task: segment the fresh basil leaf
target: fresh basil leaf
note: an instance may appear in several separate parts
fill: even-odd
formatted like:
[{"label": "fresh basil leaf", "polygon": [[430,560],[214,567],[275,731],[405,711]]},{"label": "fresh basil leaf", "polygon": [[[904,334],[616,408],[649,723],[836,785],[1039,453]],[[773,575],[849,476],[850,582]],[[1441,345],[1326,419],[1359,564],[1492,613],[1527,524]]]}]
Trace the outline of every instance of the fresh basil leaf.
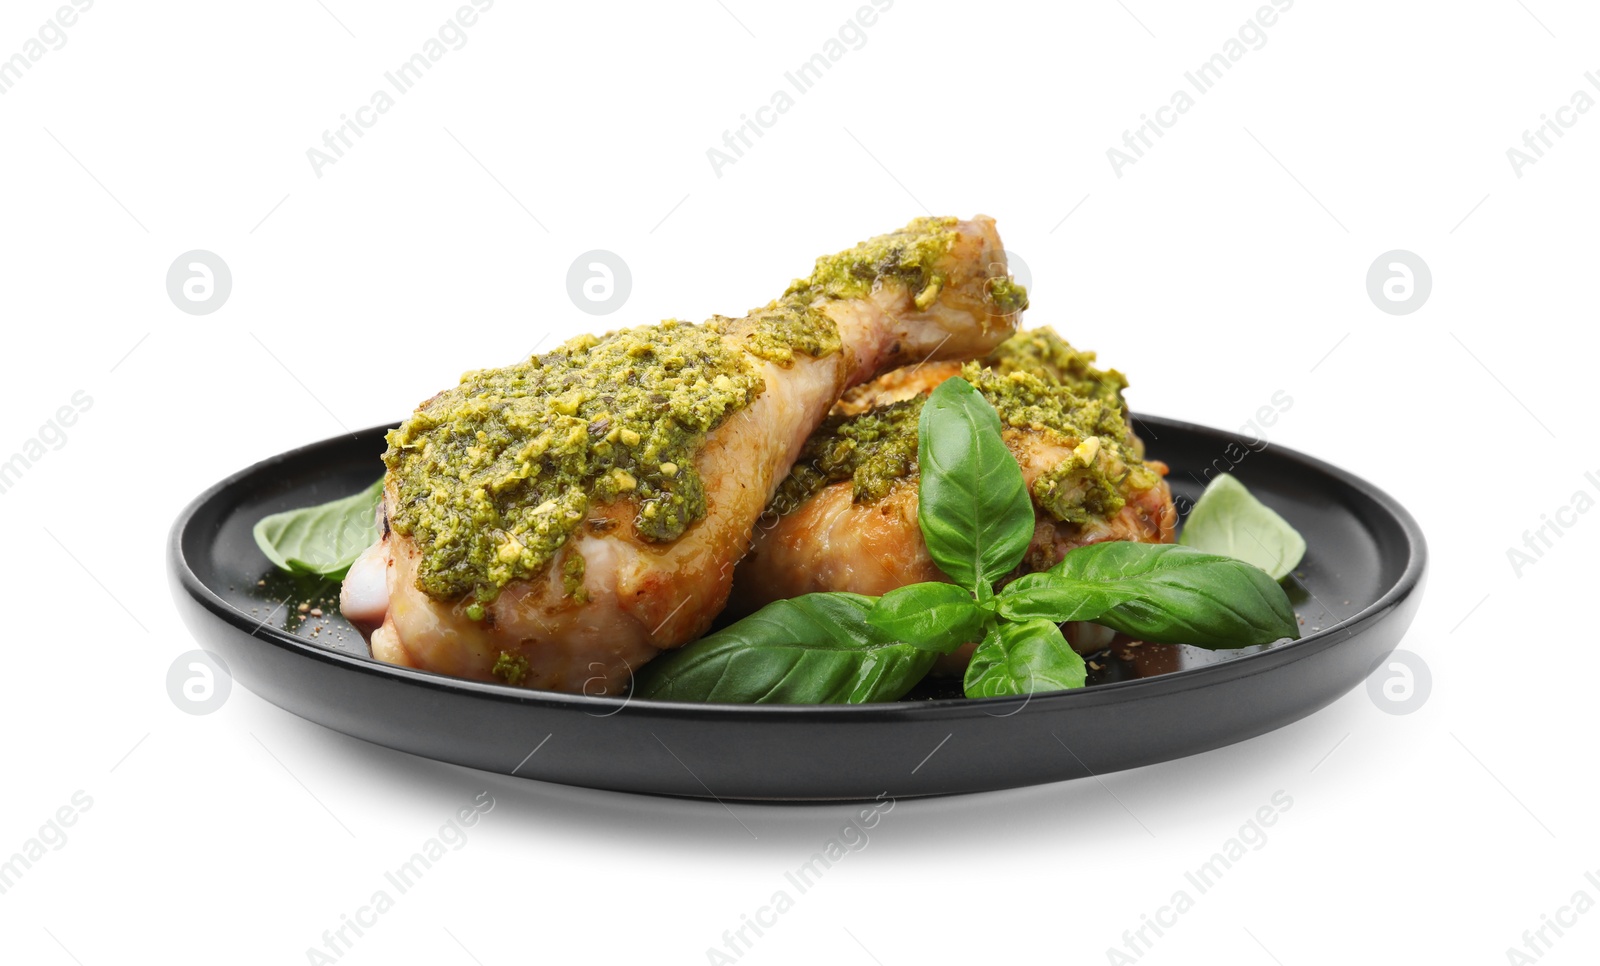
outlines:
[{"label": "fresh basil leaf", "polygon": [[964,644],[980,640],[984,635],[984,626],[994,612],[977,604],[969,592],[952,584],[936,582],[923,582],[895,589],[882,596],[867,615],[866,620],[884,639],[902,641],[915,647],[949,654]]},{"label": "fresh basil leaf", "polygon": [[1299,564],[1306,550],[1305,540],[1283,517],[1262,503],[1231,474],[1222,474],[1212,481],[1192,508],[1179,538],[1179,543],[1206,552],[1229,556],[1258,566],[1276,580],[1281,580]]},{"label": "fresh basil leaf", "polygon": [[1155,545],[1116,541],[1075,548],[1050,571],[1073,579],[1138,592],[1138,598],[1119,604],[1095,619],[1097,623],[1152,643],[1180,643],[1209,648],[1230,648],[1269,643],[1284,638],[1300,637],[1292,606],[1280,586],[1261,569],[1233,558],[1210,554],[1176,544]]},{"label": "fresh basil leaf", "polygon": [[775,602],[730,626],[652,660],[636,675],[633,695],[645,699],[745,703],[860,703],[897,700],[920,681],[938,657],[936,652],[881,638],[864,620],[875,602],[871,597],[835,592],[811,594]]},{"label": "fresh basil leaf", "polygon": [[1024,622],[1001,624],[989,633],[975,650],[964,677],[964,693],[969,698],[1005,696],[1078,688],[1084,685],[1087,673],[1084,660],[1067,642],[1055,622],[1044,618]]},{"label": "fresh basil leaf", "polygon": [[1141,592],[1133,587],[1110,585],[1104,582],[1078,580],[1060,573],[1052,571],[1024,575],[1006,585],[997,597],[996,604],[999,615],[1007,620],[1020,621],[1046,619],[1059,623],[1071,621],[1092,621],[1119,604],[1138,598]]},{"label": "fresh basil leaf", "polygon": [[383,482],[381,478],[364,490],[347,497],[319,505],[272,514],[258,521],[253,528],[254,539],[265,556],[278,568],[292,573],[316,575],[341,579],[355,560],[379,538],[377,508],[382,498]]},{"label": "fresh basil leaf", "polygon": [[991,583],[1017,567],[1034,533],[1034,510],[1020,468],[1002,440],[1000,421],[994,408],[966,381],[956,376],[938,385],[924,405],[919,420],[919,523],[928,551],[937,565],[959,585],[985,601],[992,593]]}]

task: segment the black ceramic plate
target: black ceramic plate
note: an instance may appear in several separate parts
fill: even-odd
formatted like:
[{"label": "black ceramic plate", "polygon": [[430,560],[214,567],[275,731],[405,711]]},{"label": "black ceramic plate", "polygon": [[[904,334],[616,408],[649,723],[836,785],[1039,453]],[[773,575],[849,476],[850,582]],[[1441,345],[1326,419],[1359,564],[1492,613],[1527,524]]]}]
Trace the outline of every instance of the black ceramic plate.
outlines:
[{"label": "black ceramic plate", "polygon": [[236,680],[294,714],[350,735],[422,756],[520,777],[607,789],[721,799],[826,800],[961,793],[1072,779],[1194,754],[1265,733],[1320,709],[1363,680],[1394,647],[1414,617],[1424,579],[1426,545],[1416,521],[1390,497],[1354,475],[1279,446],[1253,452],[1243,438],[1163,418],[1138,420],[1152,455],[1168,462],[1180,510],[1192,505],[1208,475],[1229,469],[1302,532],[1310,548],[1289,589],[1304,630],[1302,640],[1214,653],[1191,648],[1119,647],[1092,657],[1089,687],[1025,698],[966,700],[933,683],[903,702],[858,706],[761,706],[664,703],[530,691],[394,667],[371,660],[362,638],[337,615],[337,585],[299,582],[275,572],[252,541],[251,527],[263,515],[352,494],[380,475],[384,427],[317,443],[264,461],[212,487],[186,508],[174,526],[169,550],[173,592],[182,616],[201,645],[221,654]]}]

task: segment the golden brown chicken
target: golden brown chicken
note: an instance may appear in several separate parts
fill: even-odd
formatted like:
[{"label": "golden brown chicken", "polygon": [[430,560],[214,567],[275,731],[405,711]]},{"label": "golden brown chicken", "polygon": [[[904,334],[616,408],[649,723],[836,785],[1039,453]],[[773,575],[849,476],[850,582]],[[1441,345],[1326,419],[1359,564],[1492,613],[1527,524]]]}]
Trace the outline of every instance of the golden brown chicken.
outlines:
[{"label": "golden brown chicken", "polygon": [[552,352],[506,368],[468,373],[460,385],[426,401],[388,440],[383,539],[350,569],[341,603],[350,620],[372,627],[373,656],[395,664],[530,687],[600,694],[623,691],[633,668],[704,633],[728,598],[735,563],[747,547],[752,527],[808,438],[844,391],[910,362],[980,356],[1011,334],[1027,295],[1004,274],[1004,253],[991,218],[915,220],[904,229],[818,260],[810,277],[796,280],[779,299],[738,319],[718,316],[698,326],[674,321],[569,342]]},{"label": "golden brown chicken", "polygon": [[947,579],[928,555],[917,519],[917,423],[926,394],[947,378],[961,374],[997,407],[1006,444],[1018,462],[1035,504],[1037,529],[1018,573],[1047,569],[1074,547],[1111,540],[1157,543],[1173,542],[1177,520],[1162,462],[1142,460],[1143,445],[1133,433],[1122,395],[1127,382],[1119,372],[1094,368],[1094,354],[1077,352],[1048,327],[1021,332],[978,363],[931,363],[895,371],[848,393],[810,440],[758,524],[750,553],[739,565],[729,614],[744,615],[774,600],[820,591],[846,591],[875,596],[914,582]]}]

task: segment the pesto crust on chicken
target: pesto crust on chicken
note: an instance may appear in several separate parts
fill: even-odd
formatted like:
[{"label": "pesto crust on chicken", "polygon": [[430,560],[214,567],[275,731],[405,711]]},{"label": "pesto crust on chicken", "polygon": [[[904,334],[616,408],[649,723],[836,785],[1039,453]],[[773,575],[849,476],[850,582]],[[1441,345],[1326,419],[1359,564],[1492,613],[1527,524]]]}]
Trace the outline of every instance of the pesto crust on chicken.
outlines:
[{"label": "pesto crust on chicken", "polygon": [[891,372],[846,394],[810,439],[757,525],[751,552],[739,566],[730,613],[741,616],[775,600],[821,591],[845,591],[875,596],[915,582],[947,580],[927,552],[918,521],[917,428],[922,405],[933,388],[954,375],[964,377],[997,409],[1004,441],[1021,468],[1035,506],[1036,530],[1018,574],[1047,569],[1074,547],[1112,540],[1167,544],[1175,539],[1177,517],[1162,462],[1143,459],[1144,446],[1134,432],[1122,393],[1128,382],[1118,371],[1097,369],[1094,354],[1076,350],[1050,328],[1024,330],[978,361],[931,363]]},{"label": "pesto crust on chicken", "polygon": [[422,404],[387,440],[383,536],[349,571],[341,599],[346,617],[371,630],[373,655],[394,664],[527,687],[607,695],[625,690],[632,671],[658,653],[703,635],[725,604],[753,526],[813,432],[845,391],[907,364],[980,357],[1011,335],[1027,295],[1004,274],[1004,252],[992,219],[926,218],[823,259],[773,301],[740,317],[716,316],[698,325],[676,320],[570,341],[554,351],[501,368],[474,372]]}]

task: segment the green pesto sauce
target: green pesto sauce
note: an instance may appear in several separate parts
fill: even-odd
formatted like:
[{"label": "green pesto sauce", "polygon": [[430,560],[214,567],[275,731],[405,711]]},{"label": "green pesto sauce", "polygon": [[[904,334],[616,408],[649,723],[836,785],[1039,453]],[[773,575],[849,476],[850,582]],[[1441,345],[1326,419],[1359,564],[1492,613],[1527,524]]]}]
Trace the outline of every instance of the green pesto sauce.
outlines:
[{"label": "green pesto sauce", "polygon": [[731,332],[743,329],[746,333],[743,348],[752,355],[785,368],[792,367],[799,353],[820,359],[839,351],[842,343],[837,327],[830,317],[802,293],[788,295],[750,313],[744,321],[721,316],[714,316],[710,323],[720,331]]},{"label": "green pesto sauce", "polygon": [[[765,384],[758,370],[714,328],[671,321],[598,337],[582,335],[549,353],[512,366],[468,373],[458,386],[432,398],[390,435],[384,459],[399,491],[390,526],[413,539],[421,552],[417,586],[436,599],[455,599],[471,592],[478,601],[491,601],[508,581],[536,576],[587,516],[590,506],[629,497],[636,501],[635,529],[645,540],[671,541],[705,514],[705,490],[693,460],[705,435],[758,396]],[[582,561],[562,575],[570,593],[582,582]]]},{"label": "green pesto sauce", "polygon": [[492,675],[510,685],[514,686],[519,685],[528,672],[529,664],[525,658],[502,651],[499,655],[491,670]]},{"label": "green pesto sauce", "polygon": [[[1047,327],[1017,334],[980,362],[969,362],[960,373],[997,409],[1003,426],[1037,432],[1074,447],[1074,452],[1036,479],[1031,490],[1036,503],[1060,521],[1079,523],[1113,514],[1123,507],[1122,485],[1138,490],[1155,486],[1160,477],[1140,460],[1129,429],[1122,393],[1127,381],[1119,372],[1094,368],[1094,354],[1078,352]],[[833,415],[812,435],[788,477],[780,485],[770,508],[779,515],[794,511],[824,485],[850,479],[856,502],[872,502],[885,496],[898,481],[916,476],[918,422],[925,394],[851,416]]]},{"label": "green pesto sauce", "polygon": [[983,361],[985,366],[1003,374],[1019,371],[1032,373],[1066,386],[1082,396],[1105,400],[1124,406],[1123,393],[1128,384],[1126,377],[1115,369],[1103,370],[1094,366],[1096,353],[1076,349],[1049,327],[1040,327],[1019,332],[1001,344]]},{"label": "green pesto sauce", "polygon": [[969,362],[961,372],[996,408],[1004,425],[1042,433],[1074,446],[1074,452],[1035,478],[1030,491],[1036,503],[1060,521],[1079,524],[1114,514],[1126,504],[1120,488],[1125,484],[1135,490],[1149,489],[1160,477],[1142,463],[1131,443],[1126,414],[1119,393],[1097,397],[1081,395],[1078,389],[1110,386],[1105,380],[1083,380],[1074,385],[1017,368],[1004,374]]},{"label": "green pesto sauce", "polygon": [[987,280],[987,291],[1000,315],[1008,315],[1025,310],[1029,305],[1027,290],[1008,276],[995,276]]},{"label": "green pesto sauce", "polygon": [[768,508],[780,515],[792,512],[823,486],[846,479],[853,480],[853,498],[858,502],[872,502],[885,496],[894,483],[917,472],[918,422],[925,396],[879,406],[855,416],[830,416],[808,440],[800,457],[780,485]]},{"label": "green pesto sauce", "polygon": [[843,252],[817,258],[812,276],[793,282],[784,296],[859,298],[869,295],[880,280],[898,281],[912,294],[918,309],[926,309],[936,300],[947,279],[937,267],[955,244],[958,219],[951,217],[915,219],[900,231],[876,237]]},{"label": "green pesto sauce", "polygon": [[565,558],[562,569],[563,585],[566,596],[570,597],[580,603],[586,602],[589,598],[584,586],[584,579],[586,572],[586,558],[574,548]]},{"label": "green pesto sauce", "polygon": [[[579,336],[557,350],[508,367],[467,373],[459,385],[432,398],[390,435],[384,459],[399,495],[389,523],[420,550],[416,586],[438,600],[473,597],[465,612],[476,621],[509,581],[536,577],[584,522],[592,507],[627,498],[636,502],[635,531],[647,541],[673,541],[706,514],[705,485],[693,463],[707,434],[756,399],[766,385],[753,358],[788,368],[800,353],[821,359],[841,350],[840,335],[825,309],[828,300],[865,297],[883,280],[904,283],[921,309],[932,305],[946,281],[936,268],[955,242],[955,218],[922,218],[898,231],[817,260],[812,276],[793,282],[784,296],[740,320],[717,316],[701,327],[672,320],[598,337]],[[584,561],[574,554],[563,564],[562,581],[567,596],[582,600]],[[595,517],[589,527],[602,533],[613,521]]]}]

